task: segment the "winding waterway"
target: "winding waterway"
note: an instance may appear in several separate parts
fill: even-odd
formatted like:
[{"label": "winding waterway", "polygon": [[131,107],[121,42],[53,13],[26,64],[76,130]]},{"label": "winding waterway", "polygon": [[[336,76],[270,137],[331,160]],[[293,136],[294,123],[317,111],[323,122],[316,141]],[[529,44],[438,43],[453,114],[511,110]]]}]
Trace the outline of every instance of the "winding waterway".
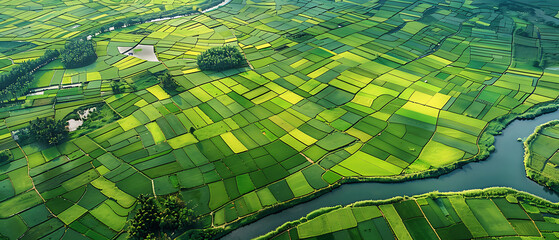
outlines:
[{"label": "winding waterway", "polygon": [[435,191],[445,192],[494,187],[508,187],[527,192],[554,202],[559,202],[559,195],[537,184],[526,177],[523,162],[524,149],[522,143],[517,141],[518,138],[526,139],[537,126],[555,119],[559,119],[559,111],[540,116],[532,120],[516,120],[503,130],[503,134],[496,137],[495,145],[496,149],[487,160],[467,164],[461,168],[438,178],[431,178],[398,183],[361,183],[347,184],[308,202],[297,205],[266,217],[238,229],[225,236],[221,240],[242,240],[254,238],[273,230],[285,222],[296,220],[319,208],[338,205],[346,205],[357,201],[386,199],[396,196],[410,196]]}]

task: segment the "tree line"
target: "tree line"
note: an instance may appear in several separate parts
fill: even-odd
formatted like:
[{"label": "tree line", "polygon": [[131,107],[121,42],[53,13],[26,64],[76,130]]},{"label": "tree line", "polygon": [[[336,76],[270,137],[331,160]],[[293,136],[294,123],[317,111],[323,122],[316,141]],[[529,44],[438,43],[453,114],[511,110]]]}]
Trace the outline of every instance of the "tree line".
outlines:
[{"label": "tree line", "polygon": [[[33,75],[35,71],[59,57],[60,54],[62,62],[66,68],[75,68],[85,66],[93,62],[98,58],[95,52],[94,43],[89,39],[93,36],[116,29],[118,29],[151,21],[156,19],[172,17],[183,15],[191,14],[198,11],[189,6],[184,6],[171,10],[165,11],[165,8],[161,11],[140,16],[130,17],[96,27],[82,33],[67,42],[64,49],[59,52],[58,50],[47,50],[44,55],[37,59],[25,62],[15,67],[7,73],[0,76],[0,101],[8,100],[19,97],[28,92],[29,86],[33,79]],[[220,0],[211,0],[200,8],[212,6]]]},{"label": "tree line", "polygon": [[61,51],[55,50],[46,50],[44,54],[37,59],[26,61],[14,67],[7,73],[0,75],[0,101],[9,100],[23,95],[27,93],[34,78],[33,74],[42,67],[60,57],[65,68],[76,68],[86,66],[96,61],[97,57],[93,41],[89,40],[73,39],[66,42],[65,47]]},{"label": "tree line", "polygon": [[187,14],[195,12],[191,7],[184,6],[173,10],[154,13],[141,16],[131,17],[106,24],[82,33],[74,38],[67,41],[64,49],[60,51],[56,50],[47,50],[44,55],[34,60],[24,62],[13,68],[7,73],[0,75],[0,101],[9,100],[26,94],[33,79],[33,74],[41,67],[60,57],[65,68],[76,68],[85,66],[94,62],[97,58],[93,41],[88,39],[89,36],[94,36],[98,34],[110,31],[111,28],[117,29],[133,25],[144,23],[155,19],[175,16],[181,14]]},{"label": "tree line", "polygon": [[65,68],[77,68],[86,66],[96,61],[97,57],[95,50],[94,42],[88,39],[89,36],[94,36],[98,34],[110,31],[112,28],[117,29],[147,22],[155,19],[176,16],[180,14],[187,14],[195,11],[185,6],[177,9],[149,14],[141,16],[131,17],[107,24],[101,26],[82,33],[74,38],[67,41],[64,48],[60,51],[56,50],[47,50],[44,55],[34,60],[24,62],[15,67],[10,71],[0,76],[0,101],[13,99],[26,94],[33,79],[33,74],[41,67],[51,62],[60,56],[61,61]]},{"label": "tree line", "polygon": [[245,65],[246,63],[245,59],[243,55],[237,47],[226,45],[226,46],[210,48],[201,54],[197,57],[197,64],[201,70],[207,70],[220,71],[240,67]]},{"label": "tree line", "polygon": [[47,50],[44,55],[36,59],[24,62],[14,67],[8,72],[4,74],[0,75],[0,100],[7,100],[18,97],[27,92],[33,79],[33,74],[40,68],[51,62],[57,58],[60,54],[58,50]]}]

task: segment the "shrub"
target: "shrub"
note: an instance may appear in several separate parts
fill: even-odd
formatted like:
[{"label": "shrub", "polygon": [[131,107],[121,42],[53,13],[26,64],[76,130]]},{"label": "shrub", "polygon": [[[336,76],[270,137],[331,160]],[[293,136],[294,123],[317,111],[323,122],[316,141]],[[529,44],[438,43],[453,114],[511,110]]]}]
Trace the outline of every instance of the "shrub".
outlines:
[{"label": "shrub", "polygon": [[245,65],[245,58],[237,47],[227,45],[222,47],[215,47],[207,50],[197,57],[197,64],[201,70],[225,70],[240,67]]}]

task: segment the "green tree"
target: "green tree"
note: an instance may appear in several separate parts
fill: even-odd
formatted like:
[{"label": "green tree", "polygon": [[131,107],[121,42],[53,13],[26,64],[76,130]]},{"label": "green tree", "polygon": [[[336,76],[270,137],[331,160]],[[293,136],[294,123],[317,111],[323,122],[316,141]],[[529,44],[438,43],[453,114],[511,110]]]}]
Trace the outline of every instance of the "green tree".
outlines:
[{"label": "green tree", "polygon": [[97,60],[97,57],[93,41],[89,40],[78,39],[74,39],[66,42],[65,47],[61,54],[61,61],[66,68],[77,68],[89,65]]},{"label": "green tree", "polygon": [[218,71],[230,69],[240,67],[245,65],[246,63],[245,59],[243,55],[237,47],[226,45],[227,46],[210,48],[197,57],[197,64],[201,70],[213,70]]},{"label": "green tree", "polygon": [[51,118],[38,118],[30,122],[29,131],[29,135],[31,139],[35,140],[40,143],[51,145],[55,145],[62,142],[67,138],[68,134],[66,127],[64,122],[60,121],[56,121]]},{"label": "green tree", "polygon": [[28,92],[30,85],[33,80],[33,73],[43,66],[53,61],[59,56],[59,52],[56,50],[46,50],[45,54],[37,59],[24,62],[10,69],[10,71],[0,75],[0,100],[9,100],[13,98],[16,98]]},{"label": "green tree", "polygon": [[178,197],[173,195],[166,197],[153,198],[143,195],[139,195],[139,201],[140,207],[131,222],[128,230],[130,238],[139,239],[173,239],[170,237],[174,236],[192,226],[194,222],[194,214],[192,210],[188,208],[184,202]]},{"label": "green tree", "polygon": [[129,232],[131,238],[140,239],[152,238],[154,233],[159,229],[158,212],[158,208],[154,198],[148,197],[145,195],[139,195],[139,203],[141,206],[130,223]]},{"label": "green tree", "polygon": [[175,90],[178,86],[170,74],[168,72],[164,74],[159,76],[158,78],[162,87],[165,89],[170,90]]},{"label": "green tree", "polygon": [[124,88],[121,83],[117,81],[113,81],[111,84],[111,88],[114,94],[118,94],[124,92]]},{"label": "green tree", "polygon": [[13,156],[10,150],[9,149],[5,149],[0,151],[0,165],[2,162],[11,161],[13,158]]},{"label": "green tree", "polygon": [[285,35],[286,38],[297,42],[303,42],[310,39],[314,37],[314,36],[306,32],[296,32],[298,33],[289,34]]}]

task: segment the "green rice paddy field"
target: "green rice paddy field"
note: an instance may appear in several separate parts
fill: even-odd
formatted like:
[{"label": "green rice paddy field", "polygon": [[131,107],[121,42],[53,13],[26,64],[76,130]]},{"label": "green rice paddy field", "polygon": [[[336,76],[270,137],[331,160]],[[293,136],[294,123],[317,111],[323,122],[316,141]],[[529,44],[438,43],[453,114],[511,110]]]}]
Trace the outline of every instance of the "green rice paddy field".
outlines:
[{"label": "green rice paddy field", "polygon": [[[426,0],[348,1],[246,1],[234,0],[219,9],[201,14],[132,26],[93,37],[99,58],[94,64],[78,69],[64,69],[59,60],[50,63],[35,74],[34,87],[39,88],[53,87],[5,104],[0,109],[0,150],[10,150],[14,159],[0,166],[0,234],[15,239],[66,238],[114,239],[126,237],[126,223],[134,211],[138,194],[164,195],[178,194],[191,205],[206,227],[223,228],[274,207],[290,204],[347,181],[411,176],[487,155],[492,136],[484,132],[489,122],[507,114],[520,114],[537,105],[555,100],[559,95],[559,72],[552,62],[558,48],[559,33],[555,27],[525,18],[511,10],[501,9],[492,1],[473,0],[459,1]],[[77,1],[55,0],[50,1],[0,0],[0,72],[9,71],[15,64],[41,56],[48,49],[61,49],[67,40],[95,26],[132,16],[169,10],[186,5],[195,9],[206,1]],[[34,144],[20,145],[12,138],[36,117],[48,117],[61,120],[78,108],[100,103],[108,105],[120,119],[57,146],[47,148]],[[240,48],[249,62],[248,67],[220,72],[199,71],[195,57],[210,47],[232,45]],[[373,212],[390,212],[389,218],[361,219],[351,226],[341,226],[345,234],[354,234],[362,222],[384,222],[384,230],[396,227],[405,235],[429,225],[424,216],[401,216],[392,204],[365,210]],[[132,47],[140,44],[153,46],[159,63],[119,54],[118,47]],[[448,197],[457,203],[446,207],[451,212],[457,204],[465,208],[495,208],[494,199],[472,200]],[[489,219],[479,219],[480,228],[469,233],[482,236],[516,235],[513,228],[481,228]],[[152,76],[168,70],[180,87],[176,92],[166,92]],[[440,219],[440,227],[457,225],[469,237],[461,221],[471,213]],[[113,94],[110,84],[117,79],[124,83],[125,93]],[[532,234],[535,228],[527,218],[518,218],[518,225]],[[401,204],[417,210],[431,203],[426,201]],[[557,4],[544,7],[548,14],[558,14]],[[349,219],[355,218],[354,210],[347,208],[342,214]],[[496,213],[496,219],[504,223],[510,220]],[[317,233],[303,231],[306,237],[315,237]],[[554,221],[542,217],[544,225]]]},{"label": "green rice paddy field", "polygon": [[557,220],[558,206],[547,202],[534,201],[533,197],[513,190],[496,188],[479,191],[471,191],[460,193],[439,194],[435,193],[405,198],[399,197],[384,201],[365,201],[346,206],[339,206],[317,210],[297,221],[285,224],[277,230],[259,238],[260,240],[267,239],[281,240],[296,239],[394,239],[394,235],[398,239],[557,239],[559,228]]},{"label": "green rice paddy field", "polygon": [[558,137],[559,125],[559,121],[555,120],[539,126],[532,135],[529,136],[524,143],[525,149],[524,163],[527,172],[527,176],[539,183],[547,186],[556,191],[559,191],[559,173],[557,167],[559,163],[557,153],[559,149],[559,141]]}]

